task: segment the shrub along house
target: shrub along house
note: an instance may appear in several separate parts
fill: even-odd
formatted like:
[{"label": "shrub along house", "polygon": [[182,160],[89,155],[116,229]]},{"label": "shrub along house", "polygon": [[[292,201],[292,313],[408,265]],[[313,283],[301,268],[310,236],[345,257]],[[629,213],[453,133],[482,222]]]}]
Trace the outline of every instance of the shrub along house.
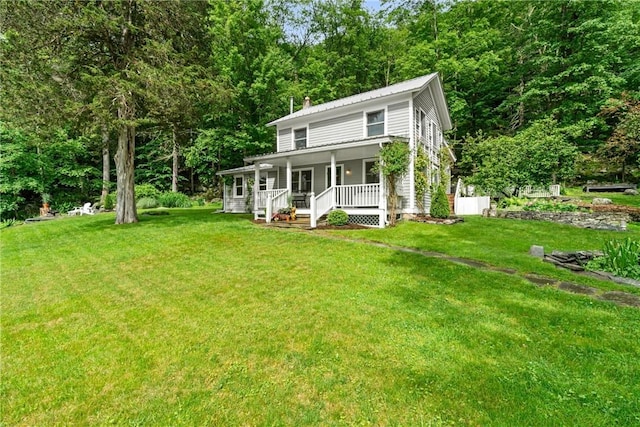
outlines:
[{"label": "shrub along house", "polygon": [[[224,212],[254,212],[256,219],[264,215],[269,222],[272,213],[291,204],[296,206],[298,215],[309,215],[311,226],[315,227],[317,220],[335,208],[347,211],[351,222],[383,228],[387,221],[388,209],[384,180],[374,169],[381,147],[393,141],[401,141],[409,145],[411,156],[409,171],[398,185],[399,214],[410,215],[419,213],[420,200],[416,200],[415,173],[425,173],[433,184],[440,175],[440,152],[444,151],[454,160],[442,132],[451,128],[451,122],[441,82],[437,72],[379,89],[313,106],[306,97],[303,108],[267,124],[276,127],[277,152],[244,158],[247,166],[219,172],[219,175],[233,177],[225,181]],[[417,171],[414,165],[418,146],[422,146],[430,162],[425,170]],[[429,211],[430,197],[428,191],[424,198],[425,211]]]}]

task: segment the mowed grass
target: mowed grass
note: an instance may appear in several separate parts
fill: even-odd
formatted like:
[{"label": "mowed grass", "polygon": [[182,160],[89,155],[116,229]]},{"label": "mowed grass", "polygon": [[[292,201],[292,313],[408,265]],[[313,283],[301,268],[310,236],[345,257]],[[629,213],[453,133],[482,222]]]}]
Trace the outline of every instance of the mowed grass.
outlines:
[{"label": "mowed grass", "polygon": [[[81,217],[11,228],[1,231],[2,369],[2,425],[466,425],[632,425],[640,423],[640,311],[532,285],[519,278],[363,244],[327,238],[320,234],[268,229],[252,224],[246,216],[215,214],[206,209],[172,210],[169,216],[141,217],[140,224],[113,226],[113,215]],[[408,224],[390,231],[401,234]]]},{"label": "mowed grass", "polygon": [[640,241],[640,224],[630,223],[626,232],[583,229],[572,226],[548,222],[515,220],[466,216],[463,223],[451,225],[433,225],[404,221],[394,228],[360,230],[356,232],[344,231],[334,231],[330,233],[357,240],[368,240],[417,249],[442,253],[452,256],[479,260],[501,268],[515,269],[520,275],[534,274],[600,288],[606,290],[622,290],[640,295],[640,288],[619,285],[579,275],[564,269],[560,269],[528,254],[532,245],[543,246],[546,254],[555,251],[602,250],[605,242],[609,240],[622,240],[628,237]]},{"label": "mowed grass", "polygon": [[626,195],[622,192],[585,192],[580,188],[576,187],[566,188],[566,195],[586,202],[591,203],[594,198],[607,198],[617,205],[626,205],[636,207],[640,207],[640,195]]}]

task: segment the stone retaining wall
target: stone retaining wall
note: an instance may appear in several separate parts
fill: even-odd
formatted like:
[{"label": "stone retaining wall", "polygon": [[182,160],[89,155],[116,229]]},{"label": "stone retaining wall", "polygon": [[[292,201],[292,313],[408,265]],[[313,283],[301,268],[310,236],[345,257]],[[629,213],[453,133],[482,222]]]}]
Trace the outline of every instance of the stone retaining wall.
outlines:
[{"label": "stone retaining wall", "polygon": [[582,228],[587,228],[603,230],[626,231],[627,224],[630,220],[629,214],[618,212],[595,212],[591,213],[581,212],[557,212],[513,211],[486,209],[483,212],[483,216],[500,218],[530,220],[538,220],[555,222],[573,225]]}]

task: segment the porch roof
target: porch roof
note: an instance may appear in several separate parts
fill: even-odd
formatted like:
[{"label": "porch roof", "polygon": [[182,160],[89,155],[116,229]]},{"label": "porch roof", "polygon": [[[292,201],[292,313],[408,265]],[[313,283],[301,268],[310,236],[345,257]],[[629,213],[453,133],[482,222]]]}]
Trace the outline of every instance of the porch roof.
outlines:
[{"label": "porch roof", "polygon": [[[217,172],[216,175],[223,176],[221,175],[226,175],[241,174],[245,173],[254,172],[255,168],[255,164],[226,170]],[[266,163],[260,163],[260,170],[270,170],[274,169],[274,165]]]},{"label": "porch roof", "polygon": [[306,164],[311,164],[328,161],[324,155],[336,152],[336,160],[340,161],[349,160],[370,158],[376,156],[379,148],[382,144],[391,142],[393,140],[400,140],[408,142],[408,138],[404,137],[397,137],[388,135],[335,143],[327,144],[300,149],[271,153],[256,156],[246,157],[244,162],[250,162],[269,161],[270,164],[282,166],[286,165],[288,158],[299,165]]}]

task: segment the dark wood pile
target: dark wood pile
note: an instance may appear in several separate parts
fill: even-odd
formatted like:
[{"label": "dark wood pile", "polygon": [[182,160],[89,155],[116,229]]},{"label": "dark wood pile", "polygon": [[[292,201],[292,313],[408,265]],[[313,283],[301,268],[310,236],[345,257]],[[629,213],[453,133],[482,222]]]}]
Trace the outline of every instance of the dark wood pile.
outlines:
[{"label": "dark wood pile", "polygon": [[544,261],[555,264],[557,266],[572,270],[573,271],[584,271],[584,266],[591,260],[596,257],[604,255],[603,253],[598,251],[582,251],[570,252],[552,251],[552,254],[544,256]]}]

